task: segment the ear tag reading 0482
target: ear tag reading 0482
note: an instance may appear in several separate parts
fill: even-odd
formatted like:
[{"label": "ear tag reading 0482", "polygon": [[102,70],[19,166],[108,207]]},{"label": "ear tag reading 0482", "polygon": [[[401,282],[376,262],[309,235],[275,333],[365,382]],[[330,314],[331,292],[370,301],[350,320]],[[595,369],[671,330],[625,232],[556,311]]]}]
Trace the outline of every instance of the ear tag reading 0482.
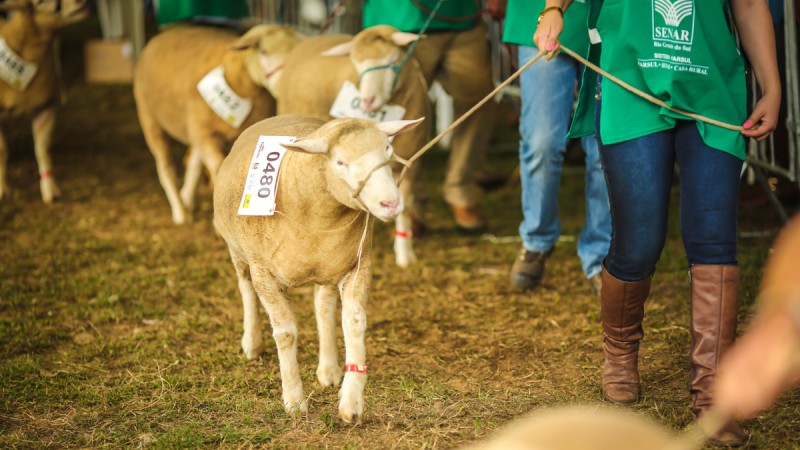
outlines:
[{"label": "ear tag reading 0482", "polygon": [[343,85],[329,113],[332,116],[336,118],[351,118],[364,119],[382,122],[398,120],[402,120],[406,111],[404,107],[397,105],[384,105],[380,110],[373,112],[367,112],[360,108],[360,98],[359,93],[356,87],[352,82],[346,81]]},{"label": "ear tag reading 0482", "polygon": [[256,216],[272,216],[275,212],[279,170],[284,156],[287,150],[281,145],[293,142],[297,138],[289,136],[260,136],[253,155],[246,177],[243,194],[238,212],[239,215]]},{"label": "ear tag reading 0482", "polygon": [[216,67],[207,74],[197,85],[197,89],[210,108],[221,118],[227,123],[235,128],[239,128],[250,113],[252,109],[252,101],[246,98],[241,97],[232,90],[224,78],[224,69],[221,67]]},{"label": "ear tag reading 0482", "polygon": [[4,39],[0,37],[0,78],[18,91],[24,91],[27,87],[37,72],[37,65],[33,63],[25,61],[19,56],[9,47]]}]

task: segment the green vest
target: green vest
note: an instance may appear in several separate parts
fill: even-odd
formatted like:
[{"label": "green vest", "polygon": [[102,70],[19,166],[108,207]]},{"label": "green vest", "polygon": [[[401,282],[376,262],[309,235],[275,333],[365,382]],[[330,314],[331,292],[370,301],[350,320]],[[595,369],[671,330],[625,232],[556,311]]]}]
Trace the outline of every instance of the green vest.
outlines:
[{"label": "green vest", "polygon": [[[507,43],[530,46],[536,46],[531,40],[537,28],[537,22],[539,15],[545,6],[546,0],[508,0],[504,28],[503,41]],[[564,45],[580,53],[588,49],[589,45],[588,29],[586,25],[589,8],[585,0],[574,0],[572,4],[567,10],[564,17],[565,27],[560,39]]]},{"label": "green vest", "polygon": [[[429,12],[433,10],[440,0],[366,0],[363,9],[363,24],[364,28],[376,25],[389,25],[405,32],[417,32],[423,27],[429,16]],[[428,29],[433,31],[440,30],[463,30],[473,28],[480,19],[479,10],[475,0],[444,0]],[[421,5],[423,9],[419,8],[415,3]]]},{"label": "green vest", "polygon": [[[734,125],[741,125],[746,119],[747,94],[744,61],[738,50],[729,22],[728,0],[592,0],[588,27],[596,30],[603,43],[592,45],[590,60],[629,84],[660,99],[671,106]],[[693,120],[651,103],[625,90],[605,77],[602,82],[602,107],[600,121],[600,136],[603,144],[614,144],[675,127],[676,120]],[[696,121],[699,131],[706,145],[745,159],[745,139],[739,132]],[[594,99],[596,80],[592,74],[584,75],[579,102],[570,135],[579,136],[594,133]]]}]

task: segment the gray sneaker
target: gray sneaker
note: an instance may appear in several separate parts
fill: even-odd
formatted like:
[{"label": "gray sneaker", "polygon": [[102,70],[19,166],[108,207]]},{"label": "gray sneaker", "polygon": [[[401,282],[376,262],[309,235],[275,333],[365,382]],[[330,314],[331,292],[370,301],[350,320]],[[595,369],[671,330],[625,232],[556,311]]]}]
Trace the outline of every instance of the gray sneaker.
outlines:
[{"label": "gray sneaker", "polygon": [[511,283],[518,288],[525,290],[532,289],[539,285],[544,273],[545,263],[547,259],[553,252],[553,248],[545,252],[532,252],[522,248],[518,256],[513,263],[511,271]]}]

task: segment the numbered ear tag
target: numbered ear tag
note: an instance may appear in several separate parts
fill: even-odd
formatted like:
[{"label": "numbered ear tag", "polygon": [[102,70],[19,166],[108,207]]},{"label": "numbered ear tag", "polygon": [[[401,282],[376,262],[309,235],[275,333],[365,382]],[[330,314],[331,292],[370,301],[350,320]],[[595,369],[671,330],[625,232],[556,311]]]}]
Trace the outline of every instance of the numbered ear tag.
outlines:
[{"label": "numbered ear tag", "polygon": [[343,85],[329,113],[332,116],[336,118],[350,118],[365,119],[380,122],[402,120],[406,111],[404,107],[397,105],[385,105],[377,111],[371,112],[367,112],[360,108],[360,98],[359,93],[355,85],[351,82],[347,81]]},{"label": "numbered ear tag", "polygon": [[288,136],[260,136],[253,155],[246,177],[244,189],[238,212],[239,215],[254,216],[271,216],[275,214],[279,171],[282,160],[287,150],[280,144],[287,144],[292,142],[297,138]]},{"label": "numbered ear tag", "polygon": [[239,128],[249,115],[252,109],[252,100],[239,96],[227,83],[224,76],[224,70],[220,65],[212,70],[198,83],[197,87],[198,91],[211,109],[222,119],[234,128]]},{"label": "numbered ear tag", "polygon": [[3,38],[0,38],[0,78],[18,91],[24,91],[35,75],[37,71],[37,65],[33,63],[25,61],[11,49]]}]

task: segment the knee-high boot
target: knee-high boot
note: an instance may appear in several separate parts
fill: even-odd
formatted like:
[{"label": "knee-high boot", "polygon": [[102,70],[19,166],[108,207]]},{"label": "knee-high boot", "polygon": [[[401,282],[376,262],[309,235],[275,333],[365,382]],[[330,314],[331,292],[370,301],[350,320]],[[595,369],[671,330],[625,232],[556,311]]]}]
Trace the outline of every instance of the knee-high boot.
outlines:
[{"label": "knee-high boot", "polygon": [[[737,322],[738,294],[740,271],[736,265],[693,265],[690,270],[691,282],[691,322],[693,342],[691,353],[691,375],[690,388],[692,413],[697,420],[712,407],[713,395],[711,388],[720,358],[734,342]],[[734,422],[730,422],[711,439],[729,445],[741,445],[747,437],[743,430]]]},{"label": "knee-high boot", "polygon": [[601,304],[602,325],[604,338],[603,343],[605,360],[602,375],[602,391],[605,398],[617,404],[632,404],[638,400],[641,389],[638,368],[638,356],[639,342],[643,335],[642,323],[644,314],[644,303],[649,294],[652,276],[633,282],[626,282],[613,277],[603,266],[602,275]]}]

